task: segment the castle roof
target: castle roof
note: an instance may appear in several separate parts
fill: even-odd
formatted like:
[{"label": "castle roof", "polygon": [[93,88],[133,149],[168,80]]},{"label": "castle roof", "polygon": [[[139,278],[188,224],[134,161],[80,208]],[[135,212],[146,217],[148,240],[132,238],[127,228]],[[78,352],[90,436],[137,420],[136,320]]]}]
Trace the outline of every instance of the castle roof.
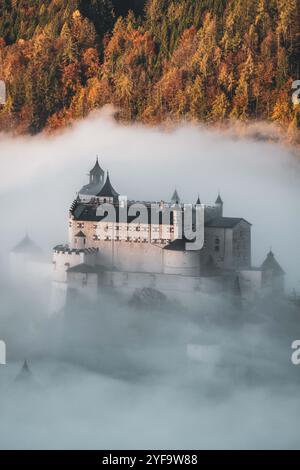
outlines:
[{"label": "castle roof", "polygon": [[90,171],[89,173],[91,182],[88,184],[83,186],[79,192],[79,194],[91,196],[93,195],[95,196],[101,190],[103,186],[103,182],[104,170],[100,167],[99,162],[97,156],[96,162],[94,166]]},{"label": "castle roof", "polygon": [[274,273],[278,275],[284,275],[285,273],[281,266],[280,265],[275,258],[274,254],[271,249],[271,251],[268,253],[267,257],[263,263],[261,267],[261,270],[264,271],[271,271]]},{"label": "castle roof", "polygon": [[176,188],[171,199],[171,203],[172,202],[177,204],[180,203],[180,199],[179,195],[177,191],[177,190]]},{"label": "castle roof", "polygon": [[164,247],[164,250],[175,251],[186,251],[186,243],[192,243],[192,240],[187,240],[184,236],[183,238],[174,240],[170,243]]},{"label": "castle roof", "polygon": [[70,273],[94,273],[102,272],[108,269],[104,267],[99,265],[95,266],[91,266],[85,263],[81,263],[81,264],[74,266],[68,269],[67,272]]},{"label": "castle roof", "polygon": [[[103,221],[107,222],[116,223],[123,222],[121,215],[121,210],[119,206],[115,206],[115,213],[116,217],[112,218],[111,212],[107,213],[103,215],[98,215],[97,212],[98,205],[90,203],[77,203],[75,208],[73,208],[72,213],[75,220],[82,221],[90,221],[99,222]],[[174,223],[174,215],[172,210],[170,213],[170,222],[164,218],[161,210],[157,211],[155,214],[152,212],[151,207],[147,207],[147,220],[141,220],[141,223],[149,223],[161,225],[166,225]],[[138,210],[136,215],[128,215],[126,222],[129,223],[133,222],[138,217],[143,218],[143,211],[139,215]],[[128,205],[128,209],[130,209],[131,205]]]},{"label": "castle roof", "polygon": [[239,223],[242,221],[246,222],[249,225],[251,225],[248,221],[242,218],[224,217],[217,217],[205,223],[206,228],[207,227],[220,228],[233,228]]},{"label": "castle roof", "polygon": [[220,193],[219,193],[215,203],[218,204],[223,204],[223,201],[220,195]]},{"label": "castle roof", "polygon": [[42,251],[40,247],[33,242],[33,240],[26,234],[25,236],[12,250],[13,253],[17,253],[36,254],[41,254]]},{"label": "castle roof", "polygon": [[79,194],[83,195],[92,196],[96,196],[101,190],[103,186],[103,183],[100,182],[96,184],[90,183],[86,185],[85,185],[80,189]]},{"label": "castle roof", "polygon": [[98,159],[98,155],[96,161],[96,162],[93,168],[91,169],[90,174],[91,175],[96,174],[100,175],[98,174],[104,174],[104,170],[100,167]]},{"label": "castle roof", "polygon": [[75,236],[75,237],[82,238],[86,238],[86,235],[81,231],[79,231]]},{"label": "castle roof", "polygon": [[27,381],[32,379],[32,373],[28,365],[28,364],[27,360],[25,360],[21,369],[17,376],[16,375],[15,381]]},{"label": "castle roof", "polygon": [[97,195],[97,197],[110,197],[117,198],[119,195],[112,186],[110,181],[109,174],[108,172],[107,174],[107,178],[105,183],[103,187]]}]

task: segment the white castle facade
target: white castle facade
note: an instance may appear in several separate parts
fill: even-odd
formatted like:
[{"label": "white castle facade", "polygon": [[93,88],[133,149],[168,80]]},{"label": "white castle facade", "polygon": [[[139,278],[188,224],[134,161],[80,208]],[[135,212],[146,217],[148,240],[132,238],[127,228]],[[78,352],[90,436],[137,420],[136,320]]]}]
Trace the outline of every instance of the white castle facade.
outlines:
[{"label": "white castle facade", "polygon": [[[170,202],[159,201],[156,218],[150,210],[154,202],[142,202],[148,217],[144,219],[137,216],[137,212],[131,210],[138,205],[137,201],[127,201],[124,219],[124,200],[113,187],[108,172],[106,177],[97,159],[95,166],[90,172],[90,181],[79,192],[69,211],[68,243],[56,246],[53,253],[54,289],[53,310],[59,311],[64,305],[68,289],[75,290],[84,296],[96,301],[104,290],[129,296],[139,289],[150,288],[161,292],[172,298],[194,297],[195,303],[203,293],[237,288],[247,294],[261,289],[264,285],[276,290],[282,290],[284,274],[271,252],[265,262],[267,269],[251,267],[251,224],[243,218],[223,217],[223,201],[219,195],[214,205],[202,205],[199,198],[196,203],[191,205],[193,214],[200,205],[204,213],[204,243],[201,249],[188,250],[185,238],[180,238],[186,210],[176,190]],[[109,203],[116,211],[113,218],[106,209]],[[170,214],[166,219],[163,215],[164,210]]]}]

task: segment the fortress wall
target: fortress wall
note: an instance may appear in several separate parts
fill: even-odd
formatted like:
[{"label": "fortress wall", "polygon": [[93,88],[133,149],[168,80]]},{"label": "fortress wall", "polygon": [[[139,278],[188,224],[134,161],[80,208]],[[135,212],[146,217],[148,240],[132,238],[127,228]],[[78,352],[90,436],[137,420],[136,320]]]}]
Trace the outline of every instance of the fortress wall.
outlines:
[{"label": "fortress wall", "polygon": [[233,230],[233,263],[235,268],[249,268],[251,265],[251,226],[244,221],[240,221]]},{"label": "fortress wall", "polygon": [[[205,250],[203,253],[204,260],[207,261],[210,255],[212,256],[216,265],[217,266],[222,269],[231,269],[233,263],[232,246],[232,229],[217,228],[211,227],[205,227]],[[215,251],[217,237],[220,241],[219,246],[219,251]]]},{"label": "fortress wall", "polygon": [[[146,224],[125,224],[119,223],[115,225],[111,223],[104,222],[100,223],[89,221],[77,221],[72,219],[72,216],[69,220],[69,244],[71,248],[76,248],[75,235],[81,230],[86,236],[86,243],[85,247],[90,248],[96,248],[100,246],[101,241],[111,241],[113,238],[116,242],[119,237],[124,242],[129,236],[131,243],[135,240],[147,240],[149,244],[153,240],[163,240],[165,245],[175,238],[173,226],[167,225],[152,225],[150,231],[150,226]],[[100,236],[100,241],[96,238]],[[105,240],[107,236],[110,240]],[[117,226],[119,230],[116,229]]]},{"label": "fortress wall", "polygon": [[145,243],[126,242],[100,241],[98,245],[99,247],[99,263],[110,268],[113,267],[121,271],[138,272],[163,272],[163,251],[161,246]]},{"label": "fortress wall", "polygon": [[53,263],[54,281],[63,283],[67,281],[67,276],[66,272],[68,268],[72,267],[85,262],[85,257],[84,253],[68,252],[54,252],[53,257]]},{"label": "fortress wall", "polygon": [[92,301],[96,301],[98,298],[98,277],[97,273],[76,273],[68,273],[67,276],[68,283],[68,287],[76,289],[82,295]]},{"label": "fortress wall", "polygon": [[243,270],[238,273],[240,281],[241,288],[242,294],[247,296],[252,295],[254,295],[261,290],[262,284],[262,272],[259,270]]},{"label": "fortress wall", "polygon": [[198,293],[205,294],[212,294],[220,291],[220,278],[210,278],[190,277],[178,275],[139,273],[124,273],[108,271],[103,274],[103,279],[102,288],[113,288],[119,293],[125,294],[130,297],[137,289],[150,288],[155,289],[164,293],[171,299],[176,297],[181,298],[183,294],[187,293],[189,297]]},{"label": "fortress wall", "polygon": [[200,276],[200,252],[196,251],[181,251],[163,250],[164,262],[164,274],[173,274],[189,276]]}]

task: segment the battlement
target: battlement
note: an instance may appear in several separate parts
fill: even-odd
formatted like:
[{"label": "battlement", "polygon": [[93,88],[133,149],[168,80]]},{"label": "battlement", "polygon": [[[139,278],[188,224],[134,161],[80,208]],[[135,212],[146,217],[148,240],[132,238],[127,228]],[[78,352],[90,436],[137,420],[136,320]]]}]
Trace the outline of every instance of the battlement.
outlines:
[{"label": "battlement", "polygon": [[99,250],[100,249],[92,247],[94,248],[77,249],[73,249],[68,246],[70,245],[58,245],[52,250],[57,254],[64,254],[62,255],[71,254],[79,255],[82,254],[87,255],[91,255],[95,254],[99,252]]}]

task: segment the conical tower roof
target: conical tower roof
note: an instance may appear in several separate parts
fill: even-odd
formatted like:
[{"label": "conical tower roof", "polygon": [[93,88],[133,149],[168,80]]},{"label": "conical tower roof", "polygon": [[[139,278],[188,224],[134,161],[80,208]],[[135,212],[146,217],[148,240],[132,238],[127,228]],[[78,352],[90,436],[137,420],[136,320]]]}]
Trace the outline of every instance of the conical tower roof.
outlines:
[{"label": "conical tower roof", "polygon": [[264,271],[271,271],[275,274],[280,275],[284,275],[285,273],[281,266],[280,265],[275,258],[275,256],[271,249],[261,267],[261,270]]},{"label": "conical tower roof", "polygon": [[107,171],[107,178],[105,183],[103,187],[97,195],[97,197],[111,197],[115,198],[119,196],[119,195],[112,186],[110,180],[109,174]]},{"label": "conical tower roof", "polygon": [[94,166],[91,170],[90,173],[90,175],[95,174],[104,174],[104,170],[100,167],[99,163],[98,156],[97,156],[95,165]]},{"label": "conical tower roof", "polygon": [[32,379],[32,373],[29,367],[27,360],[25,360],[23,365],[15,380],[18,381],[27,381]]},{"label": "conical tower roof", "polygon": [[223,201],[220,195],[220,193],[219,193],[217,198],[215,202],[217,204],[223,204]]},{"label": "conical tower roof", "polygon": [[34,241],[28,236],[27,232],[25,236],[12,250],[13,253],[21,253],[36,254],[40,254],[42,250],[41,249],[38,245],[36,245]]},{"label": "conical tower roof", "polygon": [[176,204],[180,203],[180,199],[179,195],[177,191],[177,189],[175,189],[173,195],[171,199],[171,202]]}]

